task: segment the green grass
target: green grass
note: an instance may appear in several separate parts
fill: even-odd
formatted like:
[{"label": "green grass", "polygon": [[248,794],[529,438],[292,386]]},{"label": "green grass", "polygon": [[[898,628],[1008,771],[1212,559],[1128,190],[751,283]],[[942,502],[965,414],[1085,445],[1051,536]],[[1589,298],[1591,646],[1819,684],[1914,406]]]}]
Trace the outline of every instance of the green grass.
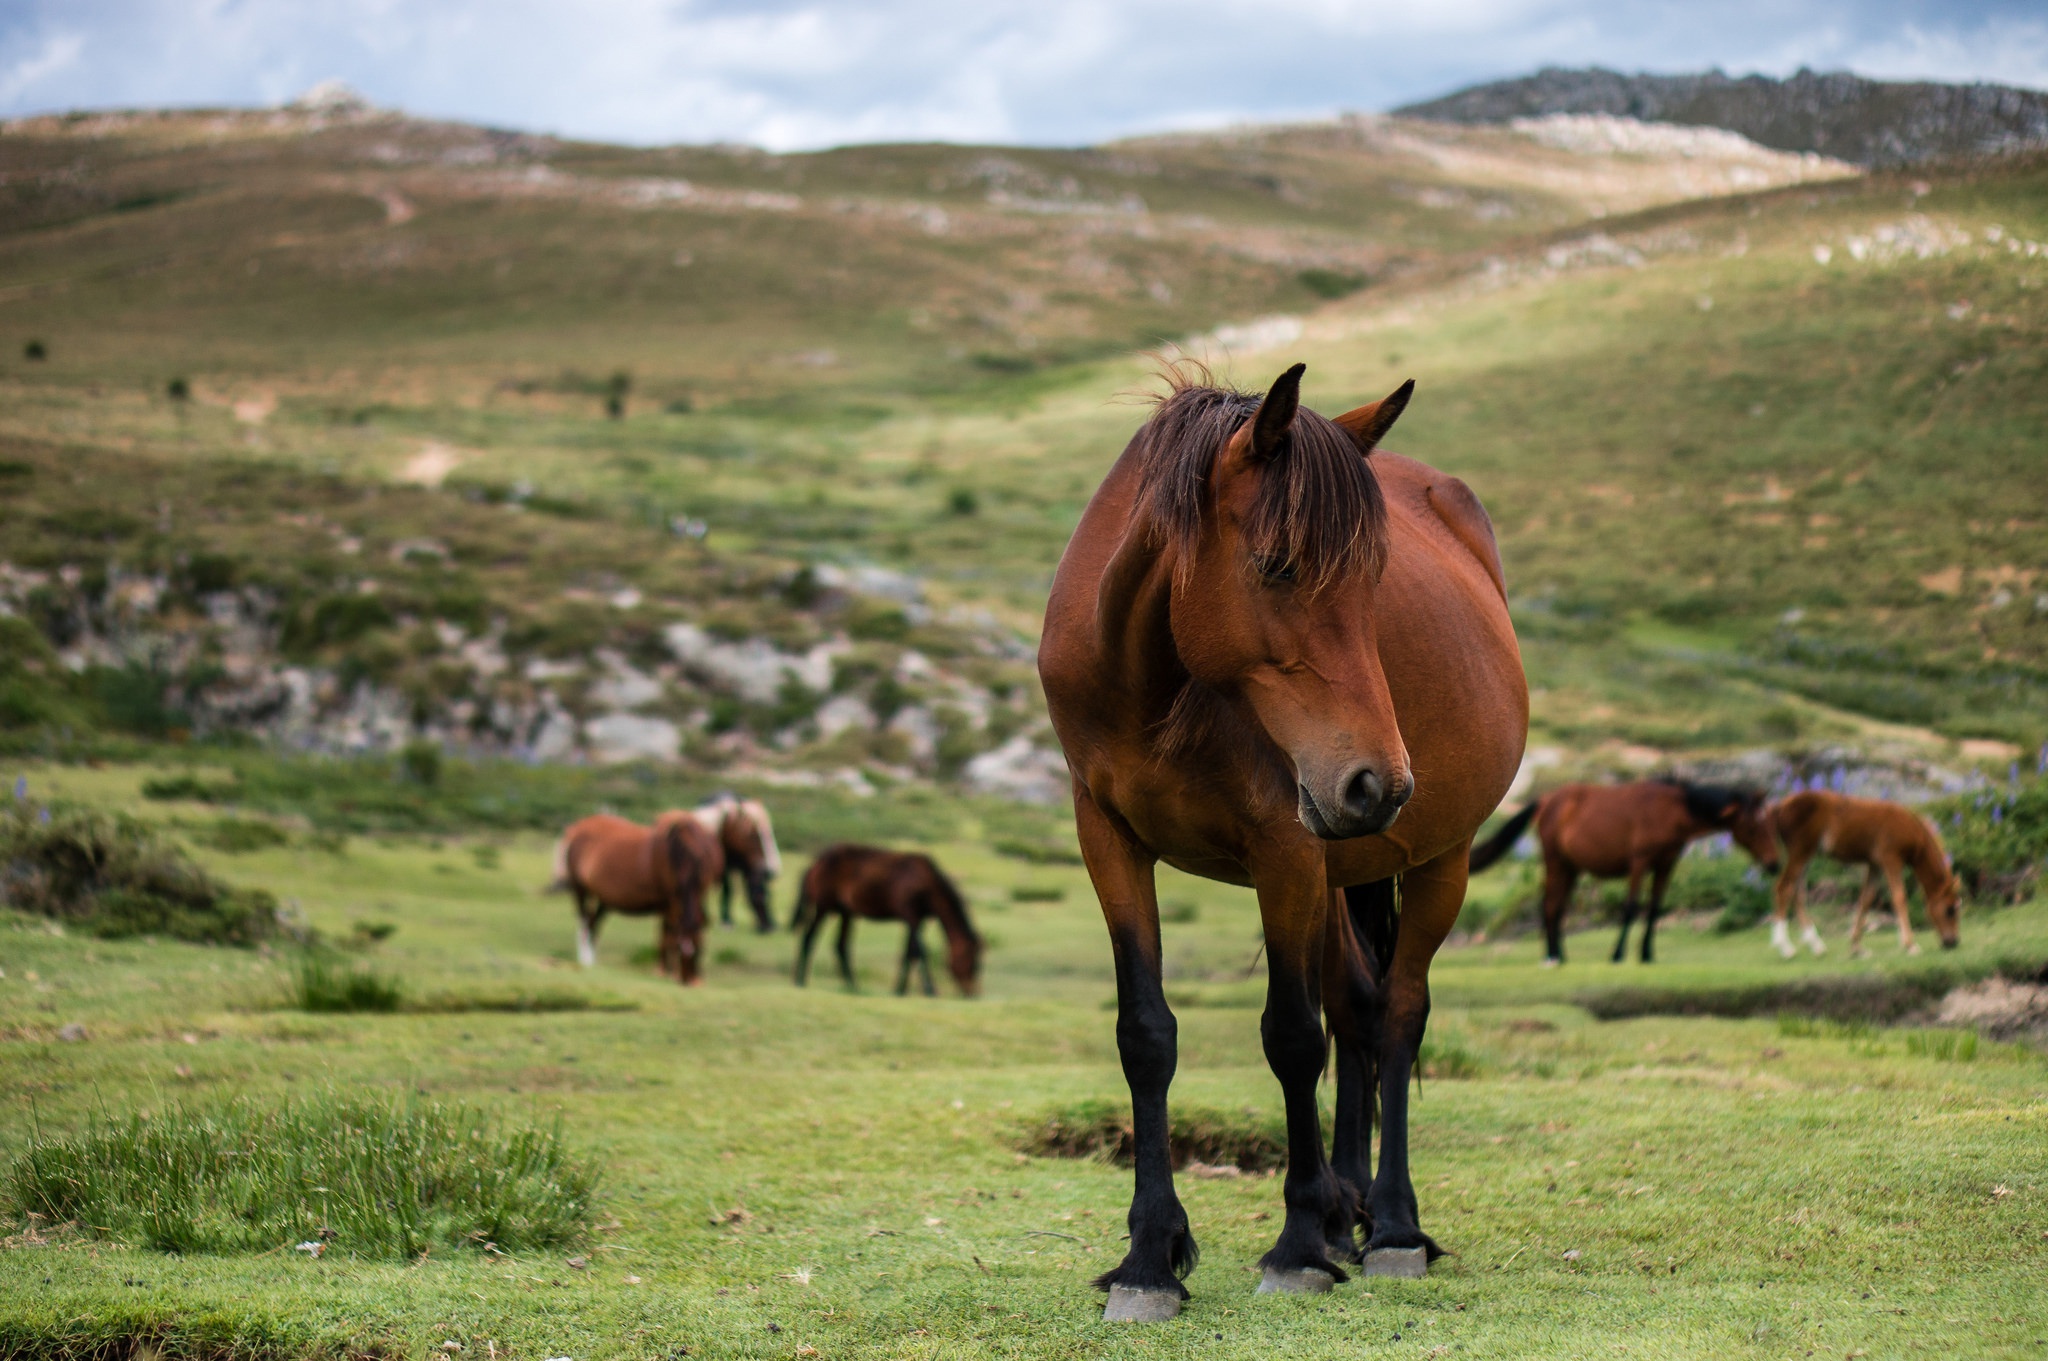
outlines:
[{"label": "green grass", "polygon": [[303,1011],[317,1013],[395,1012],[404,1004],[404,986],[398,979],[368,967],[309,953],[299,961],[292,977],[291,1004]]},{"label": "green grass", "polygon": [[[1957,953],[1779,961],[1761,929],[1717,933],[1706,906],[1666,925],[1658,966],[1605,963],[1606,929],[1573,935],[1564,969],[1539,969],[1529,937],[1446,949],[1435,969],[1427,1070],[1412,1108],[1423,1223],[1453,1251],[1423,1283],[1356,1282],[1320,1299],[1256,1298],[1254,1265],[1278,1229],[1280,1181],[1258,1173],[1180,1178],[1203,1256],[1182,1321],[1141,1333],[1104,1326],[1087,1280],[1120,1254],[1130,1174],[1107,1159],[1019,1155],[1019,1137],[1055,1112],[1120,1115],[1128,1101],[1114,1045],[1110,955],[1083,871],[999,854],[996,841],[1053,838],[980,811],[928,846],[961,884],[990,943],[982,1000],[890,998],[899,933],[864,926],[855,943],[867,993],[789,987],[790,937],[716,930],[706,986],[684,991],[630,960],[651,934],[641,922],[611,923],[588,984],[574,975],[571,911],[540,895],[551,846],[539,833],[356,837],[344,863],[302,842],[236,854],[202,851],[289,899],[330,939],[366,919],[404,923],[375,949],[378,969],[464,993],[593,986],[636,1010],[302,1015],[274,1009],[286,964],[244,951],[50,935],[34,917],[0,917],[0,1155],[102,1132],[136,1112],[267,1110],[310,1093],[498,1112],[605,1151],[604,1203],[586,1245],[494,1254],[440,1249],[409,1264],[298,1253],[177,1255],[77,1237],[0,1252],[0,1334],[21,1354],[111,1355],[141,1337],[198,1355],[380,1354],[421,1358],[456,1339],[470,1352],[572,1357],[894,1355],[1341,1357],[1364,1348],[1490,1356],[1610,1354],[1620,1325],[1632,1351],[1662,1356],[2037,1355],[2048,1328],[2037,1286],[2048,1229],[2048,1061],[2027,1048],[1980,1042],[1972,1060],[1927,1033],[1801,1018],[1643,1015],[1598,1022],[1572,999],[1652,982],[1671,990],[1990,969],[2001,959],[2048,959],[2048,908],[1971,906]],[[1256,913],[1247,892],[1164,872],[1161,897],[1200,909],[1164,926],[1165,959],[1182,1041],[1173,1104],[1184,1123],[1277,1130],[1279,1097],[1259,1049]],[[145,768],[30,770],[35,785],[174,817],[178,806],[138,802]],[[1067,888],[1062,899],[1013,900],[1017,884]],[[1847,924],[1823,907],[1822,928],[1839,944]]]},{"label": "green grass", "polygon": [[235,1104],[204,1111],[177,1106],[152,1115],[105,1121],[67,1138],[34,1134],[6,1171],[6,1201],[12,1214],[156,1252],[183,1255],[300,1252],[403,1261],[436,1251],[514,1252],[574,1245],[587,1235],[596,1216],[599,1167],[592,1155],[565,1144],[560,1128],[509,1124],[485,1111],[426,1102],[366,1102],[330,1094],[262,1109]]}]

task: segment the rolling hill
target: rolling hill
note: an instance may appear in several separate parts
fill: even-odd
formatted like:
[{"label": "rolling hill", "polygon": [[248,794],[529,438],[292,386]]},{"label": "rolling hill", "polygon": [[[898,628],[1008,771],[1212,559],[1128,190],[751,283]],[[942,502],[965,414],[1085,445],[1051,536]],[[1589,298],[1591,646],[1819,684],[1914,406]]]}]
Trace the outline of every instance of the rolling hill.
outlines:
[{"label": "rolling hill", "polygon": [[1310,401],[1332,410],[1418,376],[1422,391],[1394,443],[1469,477],[1496,514],[1536,685],[1538,740],[1575,762],[1840,742],[1951,761],[2048,734],[2040,576],[2044,171],[2039,157],[1872,176],[1705,130],[1586,118],[1494,129],[1375,117],[1063,150],[886,145],[780,157],[740,148],[619,149],[425,122],[348,103],[285,110],[93,114],[13,123],[1,135],[0,561],[12,646],[0,700],[19,743],[107,727],[148,734],[249,732],[312,749],[388,749],[414,739],[541,758],[650,756],[859,786],[954,773],[1010,793],[1058,788],[1028,660],[1044,583],[1082,502],[1143,412],[1109,397],[1144,385],[1143,348],[1207,352],[1248,386],[1297,356],[1311,362]]}]

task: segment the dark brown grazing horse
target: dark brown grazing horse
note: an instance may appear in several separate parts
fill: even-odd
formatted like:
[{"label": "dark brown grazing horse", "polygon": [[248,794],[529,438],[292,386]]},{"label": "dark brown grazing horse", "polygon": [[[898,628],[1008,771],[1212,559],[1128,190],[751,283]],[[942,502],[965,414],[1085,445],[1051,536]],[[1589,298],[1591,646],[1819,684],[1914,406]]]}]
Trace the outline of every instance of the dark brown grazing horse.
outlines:
[{"label": "dark brown grazing horse", "polygon": [[1625,959],[1628,934],[1640,908],[1642,879],[1651,878],[1640,956],[1643,963],[1654,961],[1654,932],[1673,871],[1688,843],[1726,831],[1768,872],[1778,869],[1777,843],[1766,821],[1764,796],[1753,791],[1673,780],[1651,780],[1617,785],[1569,784],[1542,796],[1515,814],[1492,838],[1472,851],[1468,869],[1476,874],[1506,855],[1534,819],[1541,842],[1545,871],[1542,911],[1546,940],[1546,966],[1563,963],[1563,925],[1580,875],[1628,881],[1622,924],[1611,958],[1618,963]]},{"label": "dark brown grazing horse", "polygon": [[767,808],[759,800],[743,799],[731,793],[720,793],[693,810],[692,816],[720,841],[724,867],[720,880],[720,918],[722,925],[732,925],[733,877],[740,877],[760,934],[775,929],[769,894],[770,883],[781,871],[780,856]]},{"label": "dark brown grazing horse", "polygon": [[1852,954],[1860,953],[1865,920],[1882,874],[1888,888],[1904,953],[1919,953],[1909,922],[1909,908],[1901,870],[1911,866],[1922,890],[1929,919],[1945,949],[1958,945],[1961,891],[1937,831],[1926,819],[1899,805],[1822,791],[1804,791],[1772,804],[1768,818],[1786,850],[1784,869],[1776,885],[1772,934],[1774,947],[1788,960],[1796,954],[1787,927],[1787,908],[1796,905],[1804,939],[1814,954],[1822,954],[1825,947],[1805,907],[1805,881],[1808,864],[1816,853],[1845,864],[1866,866],[1866,877],[1856,905],[1849,945]]},{"label": "dark brown grazing horse", "polygon": [[687,812],[668,812],[651,829],[607,813],[585,818],[569,826],[556,846],[554,887],[568,890],[574,897],[578,918],[578,958],[586,968],[594,964],[598,929],[607,910],[626,915],[661,915],[657,949],[662,971],[687,986],[700,983],[703,936],[707,922],[704,904],[709,885],[724,873],[719,843]]},{"label": "dark brown grazing horse", "polygon": [[[1091,499],[1054,579],[1038,658],[1044,691],[1072,776],[1079,844],[1106,918],[1118,983],[1117,1041],[1133,1101],[1135,1172],[1128,1255],[1095,1283],[1110,1292],[1105,1318],[1159,1318],[1177,1311],[1198,1252],[1172,1182],[1166,1097],[1177,1063],[1177,1025],[1163,994],[1155,864],[1256,889],[1270,971],[1261,1038],[1284,1095],[1288,1140],[1284,1222],[1260,1289],[1329,1289],[1367,1231],[1366,1270],[1417,1273],[1440,1251],[1419,1225],[1406,1135],[1410,1078],[1429,1009],[1428,968],[1463,904],[1470,839],[1507,792],[1525,747],[1528,697],[1489,519],[1461,481],[1407,458],[1371,451],[1408,402],[1413,385],[1332,421],[1300,407],[1297,364],[1262,399],[1169,372],[1170,391]],[[1333,1037],[1337,1077],[1333,1153],[1325,1156],[1315,1095]],[[1377,1175],[1368,1175],[1375,1083],[1382,1122]]]},{"label": "dark brown grazing horse", "polygon": [[921,940],[925,920],[937,919],[948,941],[948,969],[965,996],[977,995],[982,944],[970,921],[962,895],[929,856],[843,843],[821,851],[804,876],[790,930],[804,930],[795,967],[795,984],[804,986],[815,939],[828,915],[840,917],[835,948],[842,976],[849,988],[857,986],[851,958],[851,933],[855,917],[904,923],[907,936],[895,993],[907,994],[913,964],[921,970],[924,994],[936,995],[931,969]]}]

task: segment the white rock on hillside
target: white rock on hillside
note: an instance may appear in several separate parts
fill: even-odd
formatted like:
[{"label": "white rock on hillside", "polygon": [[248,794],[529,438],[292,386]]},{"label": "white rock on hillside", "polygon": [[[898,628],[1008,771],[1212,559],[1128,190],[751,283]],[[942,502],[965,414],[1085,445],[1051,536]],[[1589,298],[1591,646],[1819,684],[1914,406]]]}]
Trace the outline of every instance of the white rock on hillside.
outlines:
[{"label": "white rock on hillside", "polygon": [[1037,747],[1028,736],[1018,735],[1001,746],[969,760],[962,773],[963,782],[974,792],[1000,796],[1024,802],[1054,803],[1068,792],[1070,785],[1067,767],[1060,753]]},{"label": "white rock on hillside", "polygon": [[665,641],[677,660],[715,685],[754,703],[774,702],[786,678],[792,677],[809,689],[820,692],[830,689],[833,659],[850,647],[843,639],[820,644],[801,654],[785,653],[761,638],[735,642],[720,641],[696,624],[677,623],[664,630]]},{"label": "white rock on hillside", "polygon": [[606,675],[591,687],[590,696],[596,703],[612,709],[625,710],[637,709],[653,702],[661,697],[664,689],[659,680],[635,668],[622,654],[610,649],[599,649],[595,655],[606,671]]},{"label": "white rock on hillside", "polygon": [[664,719],[626,713],[612,713],[587,721],[584,726],[584,733],[592,758],[603,763],[614,763],[645,759],[673,762],[680,754],[680,732],[674,723]]},{"label": "white rock on hillside", "polygon": [[856,695],[840,695],[832,698],[818,709],[815,718],[820,737],[828,740],[849,729],[873,730],[877,723],[877,717],[872,708]]}]

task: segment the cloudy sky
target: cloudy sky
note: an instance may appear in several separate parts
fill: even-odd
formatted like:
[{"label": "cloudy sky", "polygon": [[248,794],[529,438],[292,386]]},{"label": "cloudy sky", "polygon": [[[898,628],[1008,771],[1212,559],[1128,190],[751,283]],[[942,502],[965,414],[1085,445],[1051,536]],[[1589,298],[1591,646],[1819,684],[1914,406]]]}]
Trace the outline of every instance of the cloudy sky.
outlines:
[{"label": "cloudy sky", "polygon": [[0,115],[89,107],[275,103],[325,78],[341,78],[381,105],[496,125],[623,141],[744,141],[783,150],[855,141],[910,139],[1076,144],[1137,132],[1384,108],[1551,63],[1672,72],[1717,65],[1733,73],[1845,68],[1877,77],[1996,81],[2048,89],[2048,7],[2039,0],[1134,0],[304,0],[0,0]]}]

